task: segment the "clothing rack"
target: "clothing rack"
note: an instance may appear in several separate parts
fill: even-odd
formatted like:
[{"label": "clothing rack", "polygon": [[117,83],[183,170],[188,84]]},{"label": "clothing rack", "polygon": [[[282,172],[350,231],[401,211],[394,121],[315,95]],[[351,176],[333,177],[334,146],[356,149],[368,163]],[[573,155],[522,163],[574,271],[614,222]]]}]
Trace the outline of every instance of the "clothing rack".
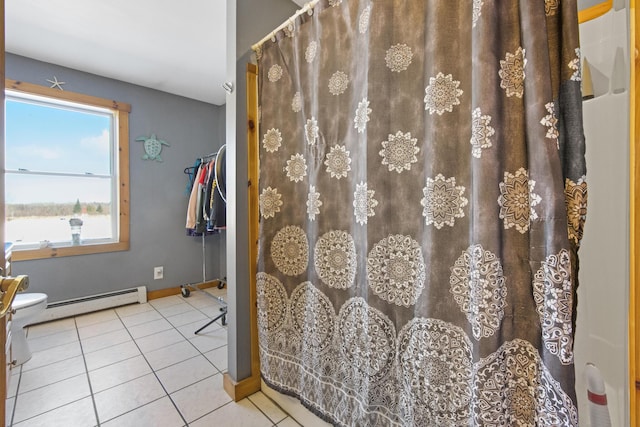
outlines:
[{"label": "clothing rack", "polygon": [[[196,166],[185,168],[184,173],[189,175],[191,186],[196,185],[195,181],[195,175],[200,165],[215,159],[214,172],[214,179],[216,183],[216,188],[218,193],[226,205],[226,192],[224,182],[224,167],[226,148],[226,143],[218,151],[196,159]],[[201,291],[210,297],[218,301],[222,306],[220,309],[220,314],[194,332],[197,334],[221,318],[222,326],[226,325],[227,305],[225,300],[220,297],[204,291],[201,286],[207,284],[206,275],[206,250],[205,239],[206,231],[201,233],[202,251],[202,282],[195,284],[185,284],[180,286],[182,296],[186,298],[190,296],[191,291]],[[219,282],[217,288],[222,290],[226,284],[226,277],[219,279],[215,279]]]},{"label": "clothing rack", "polygon": [[[199,291],[218,301],[223,306],[219,309],[221,313],[193,333],[197,334],[215,322],[220,319],[223,326],[227,325],[226,318],[228,308],[226,301],[222,298],[205,291],[199,286],[206,284],[206,257],[205,234],[203,233],[201,237],[202,243],[202,273],[203,275],[202,282],[198,284],[185,284],[180,286],[182,296],[186,298],[189,297],[192,290]],[[226,284],[226,277],[219,279],[215,279],[219,281],[218,289],[223,289]]]},{"label": "clothing rack", "polygon": [[201,164],[208,162],[215,159],[216,161],[216,166],[214,170],[214,178],[219,184],[222,183],[222,186],[218,185],[217,188],[222,199],[226,204],[226,185],[224,185],[224,177],[222,180],[222,172],[221,174],[222,166],[218,165],[220,159],[220,163],[224,163],[226,159],[226,144],[223,144],[217,151],[198,158],[196,163],[198,166],[193,166],[184,168],[183,173],[193,177],[199,166]]}]

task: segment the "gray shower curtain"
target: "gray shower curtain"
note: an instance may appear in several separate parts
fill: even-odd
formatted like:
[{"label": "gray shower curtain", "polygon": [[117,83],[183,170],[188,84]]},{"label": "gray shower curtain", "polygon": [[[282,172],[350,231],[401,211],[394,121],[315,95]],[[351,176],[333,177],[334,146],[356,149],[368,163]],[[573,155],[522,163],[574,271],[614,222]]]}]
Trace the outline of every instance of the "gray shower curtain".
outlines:
[{"label": "gray shower curtain", "polygon": [[576,0],[321,0],[310,12],[297,17],[256,50],[259,66],[260,139],[260,229],[257,283],[261,374],[270,386],[299,398],[310,409],[335,425],[354,426],[574,426],[578,424],[574,383],[573,346],[579,245],[586,214],[586,189]]}]

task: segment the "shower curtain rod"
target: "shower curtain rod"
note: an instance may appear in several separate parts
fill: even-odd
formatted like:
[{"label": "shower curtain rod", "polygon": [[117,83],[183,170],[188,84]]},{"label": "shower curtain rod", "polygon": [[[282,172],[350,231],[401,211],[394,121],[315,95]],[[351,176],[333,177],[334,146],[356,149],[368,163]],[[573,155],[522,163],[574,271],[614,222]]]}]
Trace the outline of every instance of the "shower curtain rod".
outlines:
[{"label": "shower curtain rod", "polygon": [[274,30],[261,39],[261,40],[252,46],[252,50],[256,51],[268,40],[274,37],[276,33],[284,28],[291,23],[300,15],[311,10],[320,0],[312,0],[304,5],[302,9],[297,10],[295,14],[289,18]]}]

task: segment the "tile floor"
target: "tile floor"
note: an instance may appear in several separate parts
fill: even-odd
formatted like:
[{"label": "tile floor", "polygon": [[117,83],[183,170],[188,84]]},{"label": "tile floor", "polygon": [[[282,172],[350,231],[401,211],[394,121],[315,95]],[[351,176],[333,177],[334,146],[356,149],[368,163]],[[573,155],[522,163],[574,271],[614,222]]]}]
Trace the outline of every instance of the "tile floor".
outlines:
[{"label": "tile floor", "polygon": [[[51,322],[30,327],[27,335],[33,354],[32,359],[14,370],[7,398],[7,426],[25,427],[29,426],[64,427],[120,426],[153,427],[265,426],[292,427],[300,425],[260,391],[235,404],[223,390],[222,375],[227,369],[227,330],[218,321],[197,335],[193,333],[220,312],[217,300],[201,292],[192,292],[190,297],[174,296]],[[206,291],[216,294],[223,292],[214,288]]]}]

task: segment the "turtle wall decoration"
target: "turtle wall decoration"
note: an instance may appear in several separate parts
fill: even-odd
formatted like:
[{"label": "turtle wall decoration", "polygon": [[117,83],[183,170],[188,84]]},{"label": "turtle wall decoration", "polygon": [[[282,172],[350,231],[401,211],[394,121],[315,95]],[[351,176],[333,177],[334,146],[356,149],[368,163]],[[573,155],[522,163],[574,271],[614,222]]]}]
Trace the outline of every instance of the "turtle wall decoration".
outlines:
[{"label": "turtle wall decoration", "polygon": [[163,145],[170,146],[165,140],[157,139],[155,134],[153,134],[149,137],[143,136],[136,138],[136,141],[142,141],[143,143],[145,153],[142,159],[145,160],[155,160],[159,162],[163,162],[163,161],[160,155]]}]

